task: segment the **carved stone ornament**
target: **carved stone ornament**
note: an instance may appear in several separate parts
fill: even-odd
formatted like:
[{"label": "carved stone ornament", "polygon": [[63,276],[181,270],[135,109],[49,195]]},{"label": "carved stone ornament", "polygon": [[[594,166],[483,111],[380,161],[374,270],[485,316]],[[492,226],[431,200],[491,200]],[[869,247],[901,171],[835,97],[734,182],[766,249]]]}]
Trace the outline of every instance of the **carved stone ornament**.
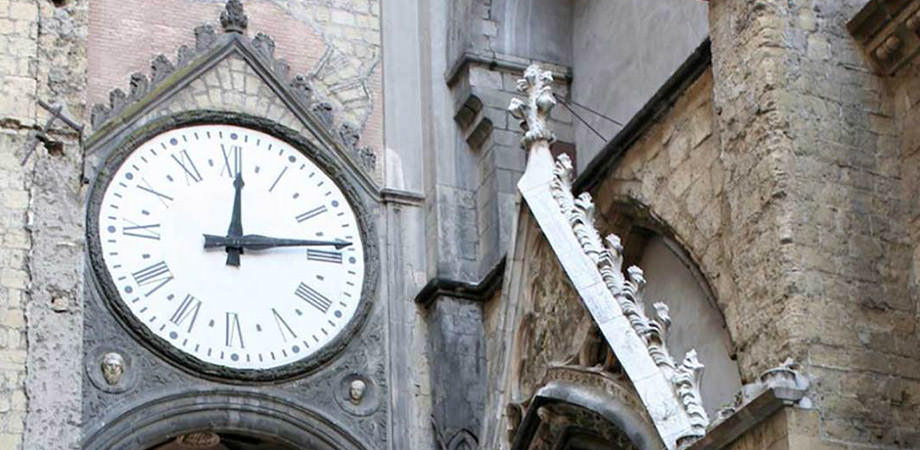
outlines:
[{"label": "carved stone ornament", "polygon": [[105,381],[110,385],[117,385],[124,375],[125,369],[125,362],[123,357],[119,353],[113,352],[108,352],[103,355],[101,367]]},{"label": "carved stone ornament", "polygon": [[244,33],[248,25],[248,19],[243,10],[243,5],[241,0],[228,0],[224,11],[221,12],[220,19],[221,25],[225,32]]},{"label": "carved stone ornament", "polygon": [[514,117],[520,120],[520,126],[525,133],[521,143],[525,149],[538,140],[544,140],[550,142],[555,140],[554,134],[548,129],[546,123],[552,109],[557,104],[551,90],[553,79],[551,72],[542,70],[536,65],[531,65],[524,71],[524,77],[517,82],[517,89],[528,97],[523,101],[516,98],[511,100],[509,110]]},{"label": "carved stone ornament", "polygon": [[198,431],[181,435],[176,438],[176,444],[179,448],[196,449],[216,448],[220,444],[221,440],[219,435],[210,431]]},{"label": "carved stone ornament", "polygon": [[341,408],[350,414],[361,417],[370,415],[377,410],[379,403],[379,389],[369,377],[353,373],[343,377],[339,382],[335,397],[337,402]]},{"label": "carved stone ornament", "polygon": [[654,304],[655,314],[651,319],[646,315],[643,293],[646,282],[643,271],[635,266],[629,267],[625,278],[622,271],[623,249],[620,238],[614,234],[609,235],[602,241],[595,225],[595,206],[589,193],[582,193],[576,198],[572,193],[573,167],[568,156],[562,153],[557,159],[553,173],[554,177],[550,190],[560,209],[567,218],[573,232],[585,253],[595,264],[607,288],[616,300],[622,312],[635,332],[643,338],[650,356],[661,371],[672,384],[674,391],[688,415],[696,438],[704,434],[709,421],[703,406],[699,388],[704,366],[698,359],[695,350],[690,350],[678,365],[667,348],[667,335],[671,322],[667,305],[660,302]]},{"label": "carved stone ornament", "polygon": [[755,382],[744,385],[735,395],[732,403],[724,406],[717,411],[717,416],[713,421],[709,428],[712,429],[740,410],[760,395],[770,389],[786,389],[801,394],[793,397],[798,398],[795,404],[798,408],[809,409],[813,406],[810,398],[806,396],[811,384],[810,378],[802,372],[800,367],[792,358],[788,358],[780,366],[764,371]]},{"label": "carved stone ornament", "polygon": [[135,385],[137,372],[133,366],[132,356],[121,349],[108,346],[99,346],[86,353],[85,370],[92,385],[101,391],[112,394],[125,392]]},{"label": "carved stone ornament", "polygon": [[[603,333],[626,373],[642,396],[642,400],[668,449],[685,448],[705,434],[709,419],[704,409],[699,389],[703,366],[692,349],[678,364],[667,349],[667,335],[671,320],[667,306],[663,303],[654,303],[654,316],[646,315],[643,292],[646,281],[640,268],[633,266],[623,272],[623,248],[618,236],[611,234],[602,240],[595,225],[595,206],[589,192],[575,197],[572,191],[573,167],[570,158],[563,154],[554,162],[547,146],[552,140],[552,134],[546,127],[546,121],[555,101],[550,89],[551,75],[532,64],[526,71],[524,79],[519,81],[519,89],[527,95],[527,101],[513,100],[508,108],[514,116],[522,120],[526,131],[522,144],[529,150],[528,166],[518,185],[529,208],[586,307]],[[645,346],[646,356],[636,353],[634,349],[639,346]],[[660,375],[653,377],[648,372],[656,367]]]}]

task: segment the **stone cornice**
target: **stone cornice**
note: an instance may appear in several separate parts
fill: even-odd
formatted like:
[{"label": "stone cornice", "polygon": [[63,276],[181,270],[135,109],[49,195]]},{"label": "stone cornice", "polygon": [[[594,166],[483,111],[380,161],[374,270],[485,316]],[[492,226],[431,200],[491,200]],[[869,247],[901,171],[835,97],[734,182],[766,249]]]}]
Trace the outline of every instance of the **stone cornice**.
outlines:
[{"label": "stone cornice", "polygon": [[432,278],[420,291],[416,296],[414,300],[416,304],[427,306],[440,297],[447,296],[480,302],[484,302],[491,298],[500,287],[504,276],[505,260],[503,257],[479,283],[473,283],[439,277]]},{"label": "stone cornice", "polygon": [[847,26],[850,32],[861,46],[866,54],[870,64],[878,74],[891,75],[914,59],[920,51],[920,0],[871,0],[848,22]]},{"label": "stone cornice", "polygon": [[[536,62],[530,59],[509,55],[497,53],[481,53],[470,51],[466,51],[459,57],[445,74],[445,80],[447,85],[452,86],[459,80],[460,76],[469,65],[476,64],[487,66],[491,69],[501,69],[511,72],[523,73],[527,67]],[[554,79],[559,80],[571,81],[572,77],[571,69],[565,66],[553,65],[541,63],[544,68],[552,73]]]}]

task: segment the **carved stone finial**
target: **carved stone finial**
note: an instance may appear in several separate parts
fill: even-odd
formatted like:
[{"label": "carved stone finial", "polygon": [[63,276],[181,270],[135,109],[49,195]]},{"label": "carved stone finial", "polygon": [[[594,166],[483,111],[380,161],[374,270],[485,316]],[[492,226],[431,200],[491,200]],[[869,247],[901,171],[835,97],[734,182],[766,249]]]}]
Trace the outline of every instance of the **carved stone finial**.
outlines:
[{"label": "carved stone finial", "polygon": [[225,10],[221,12],[220,19],[221,25],[225,32],[244,33],[248,25],[248,19],[243,10],[243,5],[241,0],[228,0],[225,7]]},{"label": "carved stone finial", "polygon": [[528,148],[535,142],[541,140],[551,143],[556,139],[553,134],[548,128],[546,122],[556,101],[552,93],[551,86],[553,79],[551,72],[547,71],[542,71],[538,65],[532,64],[524,71],[524,78],[518,80],[517,89],[527,96],[526,100],[512,99],[508,109],[514,117],[520,120],[521,128],[526,132],[521,142],[524,149]]}]

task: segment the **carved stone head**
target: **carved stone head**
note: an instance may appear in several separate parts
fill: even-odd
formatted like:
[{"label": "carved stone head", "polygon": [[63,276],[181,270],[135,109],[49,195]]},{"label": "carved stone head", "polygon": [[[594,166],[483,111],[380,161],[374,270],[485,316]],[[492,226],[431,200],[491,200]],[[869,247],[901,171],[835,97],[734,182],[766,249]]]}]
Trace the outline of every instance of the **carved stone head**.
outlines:
[{"label": "carved stone head", "polygon": [[123,357],[119,353],[113,352],[108,352],[103,355],[101,367],[104,378],[109,385],[116,385],[121,379],[124,374],[125,368],[125,362]]},{"label": "carved stone head", "polygon": [[367,385],[363,380],[359,379],[354,379],[349,386],[349,401],[356,405],[360,403],[364,397],[366,391]]}]

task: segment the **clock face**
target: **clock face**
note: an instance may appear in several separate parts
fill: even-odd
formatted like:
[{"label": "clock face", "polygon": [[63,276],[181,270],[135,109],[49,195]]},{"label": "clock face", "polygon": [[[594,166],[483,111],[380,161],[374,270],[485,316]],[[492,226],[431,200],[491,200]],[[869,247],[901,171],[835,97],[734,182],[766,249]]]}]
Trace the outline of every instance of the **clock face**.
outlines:
[{"label": "clock face", "polygon": [[138,146],[115,170],[103,192],[97,216],[100,255],[112,290],[117,290],[120,311],[127,311],[132,326],[143,327],[173,348],[197,360],[228,369],[272,369],[309,358],[340,334],[359,310],[365,273],[364,247],[358,221],[349,201],[333,180],[302,153],[283,141],[256,130],[228,125],[199,125],[169,130]]}]

